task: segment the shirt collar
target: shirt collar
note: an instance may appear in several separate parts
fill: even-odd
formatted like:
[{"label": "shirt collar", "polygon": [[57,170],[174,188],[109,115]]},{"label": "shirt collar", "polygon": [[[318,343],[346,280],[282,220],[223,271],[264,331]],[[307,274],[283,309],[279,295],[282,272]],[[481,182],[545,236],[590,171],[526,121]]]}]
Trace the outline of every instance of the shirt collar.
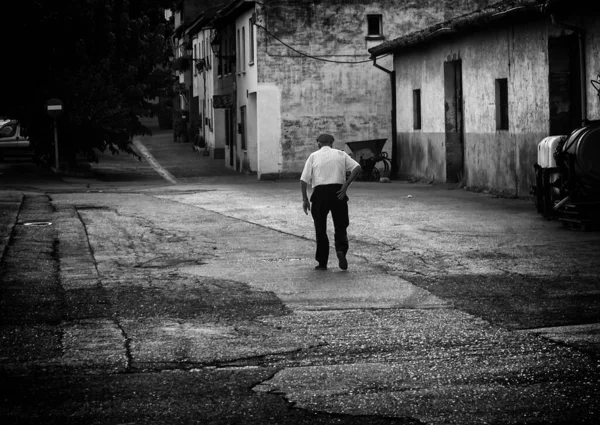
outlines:
[{"label": "shirt collar", "polygon": [[323,145],[320,149],[321,150],[328,149],[332,149],[332,147],[327,145]]}]

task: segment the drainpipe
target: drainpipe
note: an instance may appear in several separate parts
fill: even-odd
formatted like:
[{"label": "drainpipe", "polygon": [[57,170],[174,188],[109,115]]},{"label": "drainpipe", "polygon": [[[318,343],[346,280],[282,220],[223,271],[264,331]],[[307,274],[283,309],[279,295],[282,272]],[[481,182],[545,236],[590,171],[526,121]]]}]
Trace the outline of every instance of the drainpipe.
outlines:
[{"label": "drainpipe", "polygon": [[391,164],[391,168],[390,177],[395,178],[398,171],[398,166],[396,162],[397,156],[397,128],[396,99],[396,75],[395,71],[387,69],[377,64],[377,58],[375,55],[373,58],[373,66],[385,72],[390,76],[392,105],[391,113],[392,135],[392,143]]},{"label": "drainpipe", "polygon": [[[580,69],[580,81],[581,105],[582,125],[586,124],[588,120],[587,115],[587,102],[585,56],[585,31],[583,28],[573,25],[557,21],[554,13],[549,12],[552,24],[556,27],[573,31],[578,34]],[[551,6],[554,0],[549,0],[544,4],[543,8],[546,9]]]}]

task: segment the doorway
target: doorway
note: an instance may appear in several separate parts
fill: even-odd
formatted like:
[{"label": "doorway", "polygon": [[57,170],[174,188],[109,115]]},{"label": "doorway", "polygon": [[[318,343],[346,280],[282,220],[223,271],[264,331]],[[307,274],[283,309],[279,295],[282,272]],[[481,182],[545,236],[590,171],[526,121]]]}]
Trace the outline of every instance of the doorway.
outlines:
[{"label": "doorway", "polygon": [[575,129],[581,126],[582,118],[580,83],[580,63],[579,58],[580,52],[577,36],[574,34],[548,38],[549,85],[550,115],[549,130],[551,135],[568,135]]},{"label": "doorway", "polygon": [[463,123],[462,79],[462,64],[461,60],[453,60],[444,63],[444,91],[445,113],[445,135],[446,157],[446,181],[451,182],[457,182],[462,179],[464,172],[464,146]]}]

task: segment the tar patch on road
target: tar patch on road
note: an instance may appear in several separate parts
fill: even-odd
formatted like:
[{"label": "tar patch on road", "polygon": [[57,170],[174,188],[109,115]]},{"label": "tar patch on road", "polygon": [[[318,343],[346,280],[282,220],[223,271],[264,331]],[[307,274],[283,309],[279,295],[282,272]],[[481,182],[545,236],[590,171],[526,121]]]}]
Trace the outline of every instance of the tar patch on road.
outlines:
[{"label": "tar patch on road", "polygon": [[600,322],[600,295],[597,291],[598,283],[594,278],[582,276],[564,276],[556,277],[530,276],[514,274],[491,275],[464,274],[422,278],[415,276],[411,277],[411,282],[430,291],[437,296],[454,302],[457,308],[509,329],[523,329],[553,326],[561,326]]},{"label": "tar patch on road", "polygon": [[58,377],[53,376],[29,377],[16,377],[7,379],[0,390],[2,417],[10,423],[17,423],[22,406],[32,406],[36,412],[28,417],[28,423],[62,424],[106,424],[110,423],[161,424],[286,424],[305,425],[336,424],[359,425],[367,424],[378,425],[416,425],[422,422],[408,418],[390,418],[379,416],[333,414],[296,409],[280,395],[253,392],[251,387],[272,375],[275,370],[253,368],[249,369],[217,369],[139,374],[89,376],[81,375]]},{"label": "tar patch on road", "polygon": [[157,271],[137,280],[127,279],[127,283],[116,280],[103,279],[103,284],[107,289],[107,295],[116,314],[123,318],[174,317],[182,319],[201,318],[211,321],[236,320],[251,320],[264,315],[280,315],[290,313],[280,299],[270,292],[253,289],[244,283],[222,279],[181,277],[175,274],[161,273]]}]

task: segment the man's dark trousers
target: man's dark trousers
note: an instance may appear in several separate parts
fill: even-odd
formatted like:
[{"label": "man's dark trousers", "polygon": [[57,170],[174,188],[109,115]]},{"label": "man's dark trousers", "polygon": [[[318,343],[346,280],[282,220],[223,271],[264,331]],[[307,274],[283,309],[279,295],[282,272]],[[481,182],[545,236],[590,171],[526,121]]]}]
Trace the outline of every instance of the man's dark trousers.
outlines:
[{"label": "man's dark trousers", "polygon": [[345,256],[348,251],[347,227],[349,226],[348,203],[348,197],[342,200],[337,199],[337,192],[342,188],[342,184],[334,184],[330,185],[321,185],[315,187],[311,196],[311,212],[315,225],[317,249],[315,259],[322,266],[326,266],[328,261],[329,253],[329,240],[327,234],[327,221],[328,213],[331,212],[334,225],[335,235],[335,249],[342,252]]}]

